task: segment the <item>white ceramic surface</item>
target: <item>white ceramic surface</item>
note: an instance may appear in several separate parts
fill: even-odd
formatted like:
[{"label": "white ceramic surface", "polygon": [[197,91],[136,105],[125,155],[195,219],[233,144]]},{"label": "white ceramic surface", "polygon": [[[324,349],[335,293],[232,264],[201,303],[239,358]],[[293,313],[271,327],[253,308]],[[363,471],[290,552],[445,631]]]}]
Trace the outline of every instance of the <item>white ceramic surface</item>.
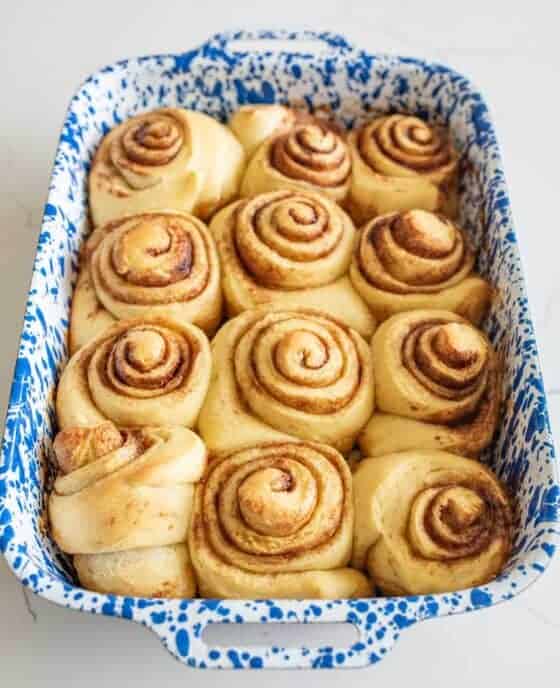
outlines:
[{"label": "white ceramic surface", "polygon": [[[99,2],[81,11],[75,3],[24,3],[8,12],[0,29],[0,56],[3,67],[3,93],[11,95],[3,102],[0,141],[4,170],[0,202],[0,302],[4,325],[0,346],[0,411],[4,411],[51,162],[66,104],[79,81],[98,66],[134,54],[181,50],[197,45],[212,32],[230,26],[289,26],[332,29],[373,50],[417,55],[446,62],[472,78],[486,94],[500,137],[537,333],[543,354],[553,428],[560,427],[560,367],[555,338],[560,329],[560,315],[555,307],[560,291],[555,282],[559,241],[555,224],[557,141],[552,120],[560,100],[555,86],[558,70],[555,17],[544,12],[544,2],[523,7],[513,19],[510,5],[469,2],[469,16],[461,16],[448,3],[401,4],[381,10],[370,3],[353,3],[351,11],[337,9],[335,2],[282,3],[282,8],[251,9],[254,3],[227,4],[209,1],[191,6],[185,2],[148,3],[149,2]],[[317,674],[194,674],[170,659],[154,637],[139,627],[109,619],[75,614],[32,597],[27,602],[17,582],[0,561],[0,684],[10,686],[59,686],[69,685],[94,686],[102,679],[110,686],[126,681],[139,687],[157,682],[171,687],[193,679],[197,685],[231,682],[337,681],[337,671]],[[558,557],[542,580],[517,600],[485,612],[424,623],[408,631],[390,656],[373,668],[347,674],[347,680],[384,685],[414,681],[416,685],[526,685],[528,681],[554,683],[560,648],[560,597],[557,592],[560,567]],[[535,112],[533,104],[546,91],[547,110]],[[520,94],[516,87],[521,81],[531,86]]]}]

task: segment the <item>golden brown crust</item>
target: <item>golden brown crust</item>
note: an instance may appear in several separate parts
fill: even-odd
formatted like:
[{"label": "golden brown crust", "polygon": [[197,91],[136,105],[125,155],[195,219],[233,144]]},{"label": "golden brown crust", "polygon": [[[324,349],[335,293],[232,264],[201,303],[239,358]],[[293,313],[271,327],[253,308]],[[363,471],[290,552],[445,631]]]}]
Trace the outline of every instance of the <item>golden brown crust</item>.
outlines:
[{"label": "golden brown crust", "polygon": [[[84,554],[123,551],[139,547],[175,544],[185,540],[190,517],[193,485],[202,475],[206,462],[206,451],[203,443],[193,432],[181,427],[161,427],[121,430],[121,445],[100,455],[91,454],[71,472],[57,476],[49,501],[49,514],[53,538],[65,552]],[[82,429],[70,429],[59,443],[68,446],[68,435],[77,437]],[[74,453],[80,453],[84,441],[74,445]],[[89,428],[90,443],[96,432]],[[106,444],[103,448],[97,445],[96,450],[105,450],[111,446]]]},{"label": "golden brown crust", "polygon": [[353,289],[347,275],[356,233],[351,221],[341,208],[324,196],[313,192],[285,190],[261,194],[250,199],[239,201],[225,208],[213,218],[210,229],[216,240],[223,268],[223,289],[229,314],[233,316],[252,308],[263,306],[273,310],[289,309],[295,307],[318,308],[341,320],[365,336],[371,336],[376,322],[367,307]]},{"label": "golden brown crust", "polygon": [[424,594],[453,591],[488,582],[501,571],[511,553],[512,535],[512,510],[507,494],[492,472],[477,462],[445,452],[432,450],[402,452],[363,460],[353,475],[356,518],[354,542],[353,565],[367,570],[375,584],[388,594]]},{"label": "golden brown crust", "polygon": [[161,211],[157,213],[148,213],[126,216],[97,229],[86,242],[82,265],[82,274],[76,288],[72,305],[71,326],[72,351],[85,344],[117,320],[158,316],[175,318],[197,325],[211,336],[220,322],[222,304],[219,261],[213,238],[205,225],[191,214]]},{"label": "golden brown crust", "polygon": [[450,140],[448,132],[440,127],[433,126],[414,116],[398,114],[375,118],[350,134],[349,139],[353,162],[352,177],[347,207],[356,223],[361,224],[372,218],[389,212],[420,208],[432,211],[439,210],[452,217],[456,211],[456,185],[458,156]]},{"label": "golden brown crust", "polygon": [[108,419],[125,426],[138,426],[170,423],[193,427],[206,392],[210,375],[211,359],[208,341],[203,332],[193,325],[168,318],[150,318],[142,320],[121,321],[100,335],[77,352],[70,360],[61,377],[58,388],[56,404],[59,426],[63,429],[73,426],[92,426]]},{"label": "golden brown crust", "polygon": [[485,336],[470,323],[450,312],[433,310],[429,311],[413,311],[396,315],[384,322],[372,339],[372,350],[376,375],[376,395],[378,412],[373,415],[360,437],[360,446],[365,455],[376,456],[395,451],[417,448],[449,449],[468,455],[476,455],[490,444],[499,420],[501,401],[501,369],[498,357]]},{"label": "golden brown crust", "polygon": [[421,210],[411,210],[381,216],[367,223],[360,233],[350,271],[352,283],[378,319],[383,320],[398,312],[422,308],[440,308],[454,311],[478,324],[487,311],[492,297],[492,289],[484,280],[473,272],[475,255],[468,242],[466,235],[450,220],[440,215]]},{"label": "golden brown crust", "polygon": [[90,428],[71,427],[58,433],[55,438],[53,444],[57,465],[62,474],[67,474],[94,460],[119,448],[124,442],[123,436],[113,423],[109,421]]},{"label": "golden brown crust", "polygon": [[89,195],[92,217],[95,225],[103,224],[127,213],[157,210],[163,208],[189,212],[203,218],[207,217],[217,208],[227,203],[237,192],[245,160],[242,148],[228,129],[207,115],[178,108],[163,108],[130,118],[110,131],[102,141],[93,161],[89,179]]},{"label": "golden brown crust", "polygon": [[199,430],[211,451],[229,450],[256,442],[294,437],[327,443],[345,452],[350,450],[357,434],[371,416],[374,404],[373,372],[368,347],[357,333],[324,313],[306,310],[270,312],[257,310],[245,312],[226,324],[213,340],[214,375],[199,420]]},{"label": "golden brown crust", "polygon": [[196,584],[185,542],[192,509],[193,485],[203,474],[206,463],[206,452],[203,442],[193,433],[182,427],[119,429],[109,421],[92,428],[71,427],[60,432],[53,443],[60,472],[49,498],[49,517],[52,537],[62,550],[75,555],[74,562],[81,584],[89,589],[116,594],[156,597],[163,596],[194,596]]},{"label": "golden brown crust", "polygon": [[343,567],[349,560],[353,520],[350,472],[343,458],[334,450],[322,445],[300,442],[286,442],[259,445],[213,460],[197,489],[195,506],[189,539],[195,569],[198,573],[202,594],[214,597],[333,597],[342,589],[348,595],[369,592],[366,581]]},{"label": "golden brown crust", "polygon": [[254,152],[246,170],[241,187],[241,195],[248,196],[269,191],[285,189],[300,189],[320,192],[339,202],[346,197],[350,183],[351,157],[345,138],[337,129],[325,120],[311,115],[301,116],[295,115],[271,131]]}]

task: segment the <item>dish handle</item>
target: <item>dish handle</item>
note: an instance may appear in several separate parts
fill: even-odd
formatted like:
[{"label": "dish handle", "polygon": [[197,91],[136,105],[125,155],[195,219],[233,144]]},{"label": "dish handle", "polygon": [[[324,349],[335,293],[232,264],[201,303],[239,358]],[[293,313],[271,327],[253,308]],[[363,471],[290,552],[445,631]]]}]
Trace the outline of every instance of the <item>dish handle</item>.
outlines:
[{"label": "dish handle", "polygon": [[313,601],[278,601],[184,600],[178,603],[171,625],[169,617],[163,624],[144,623],[158,635],[167,649],[180,661],[191,667],[204,668],[254,669],[271,668],[356,668],[379,662],[393,646],[403,629],[412,625],[421,618],[416,613],[399,610],[399,601],[388,598],[374,598],[361,600],[338,600],[320,604]]},{"label": "dish handle", "polygon": [[277,30],[244,30],[218,33],[206,41],[200,48],[203,54],[215,58],[233,57],[237,54],[250,53],[284,53],[315,56],[329,53],[347,55],[357,50],[343,35],[327,31],[301,30],[297,31]]}]

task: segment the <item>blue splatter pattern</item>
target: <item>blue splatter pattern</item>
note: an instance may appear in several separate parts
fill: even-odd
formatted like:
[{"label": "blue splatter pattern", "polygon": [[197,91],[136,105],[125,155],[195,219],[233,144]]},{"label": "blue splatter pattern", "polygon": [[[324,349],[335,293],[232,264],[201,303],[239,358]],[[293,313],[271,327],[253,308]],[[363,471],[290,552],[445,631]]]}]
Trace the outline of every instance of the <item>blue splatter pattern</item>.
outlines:
[{"label": "blue splatter pattern", "polygon": [[[40,595],[70,608],[130,619],[152,629],[175,656],[189,666],[231,668],[294,667],[355,667],[380,661],[404,630],[420,620],[483,608],[512,598],[540,575],[553,556],[560,528],[560,488],[555,478],[554,451],[542,379],[498,145],[485,103],[468,79],[442,66],[413,59],[376,56],[352,47],[342,37],[325,33],[255,32],[217,35],[198,49],[179,55],[152,56],[123,61],[100,70],[83,84],[70,103],[57,152],[39,239],[7,417],[0,466],[0,548],[20,581]],[[449,125],[463,156],[461,219],[480,249],[479,269],[495,286],[499,295],[485,327],[505,362],[505,416],[495,446],[484,456],[517,497],[519,526],[510,565],[496,581],[479,588],[449,594],[360,600],[300,601],[149,600],[94,593],[78,588],[69,562],[45,534],[44,495],[53,478],[48,460],[55,428],[54,395],[56,379],[68,356],[66,339],[71,293],[76,278],[78,249],[88,230],[86,183],[90,162],[101,137],[125,118],[163,105],[198,109],[224,120],[240,104],[258,102],[304,103],[331,108],[341,122],[349,126],[379,112],[406,111]],[[311,623],[348,621],[358,628],[360,640],[347,648],[300,648],[266,647],[213,649],[206,646],[200,635],[209,622]],[[233,42],[240,39],[315,40],[321,49],[312,53],[305,44],[292,50],[235,52]]]}]

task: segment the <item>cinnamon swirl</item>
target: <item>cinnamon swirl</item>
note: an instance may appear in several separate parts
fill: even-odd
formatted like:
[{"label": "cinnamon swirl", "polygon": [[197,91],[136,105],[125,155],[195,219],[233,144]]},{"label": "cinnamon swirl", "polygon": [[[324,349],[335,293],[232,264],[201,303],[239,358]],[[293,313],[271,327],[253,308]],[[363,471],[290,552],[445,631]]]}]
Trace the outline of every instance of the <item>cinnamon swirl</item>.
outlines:
[{"label": "cinnamon swirl", "polygon": [[331,598],[370,596],[371,588],[363,575],[346,567],[351,554],[353,519],[350,471],[341,455],[327,446],[312,443],[287,441],[257,445],[212,461],[206,474],[196,489],[195,504],[189,539],[190,548],[202,595],[209,597],[234,598]]},{"label": "cinnamon swirl", "polygon": [[352,176],[347,206],[355,222],[359,225],[379,215],[395,211],[402,211],[416,208],[440,212],[452,217],[456,214],[457,199],[456,192],[458,156],[445,130],[431,125],[416,117],[402,114],[395,114],[374,119],[349,135],[349,144],[352,156]]},{"label": "cinnamon swirl", "polygon": [[358,295],[354,292],[347,274],[356,235],[352,222],[341,208],[327,198],[313,192],[284,190],[262,194],[231,204],[216,215],[209,227],[216,240],[223,269],[223,289],[229,315],[236,315],[246,310],[261,306],[273,310],[282,310],[298,307],[317,308],[341,320],[365,336],[372,336],[375,324],[374,319]]},{"label": "cinnamon swirl", "polygon": [[245,312],[224,325],[213,340],[212,349],[214,368],[209,390],[199,418],[199,431],[211,452],[229,451],[256,443],[297,438],[329,444],[344,452],[350,450],[358,434],[371,416],[374,405],[373,371],[368,346],[358,333],[321,312],[307,311],[268,312],[257,310]]},{"label": "cinnamon swirl", "polygon": [[487,312],[492,296],[492,288],[483,278],[474,273],[475,255],[464,232],[448,218],[427,211],[415,209],[381,216],[367,223],[360,233],[350,270],[350,280],[377,319],[382,320],[398,312],[426,308],[434,308],[454,311],[477,325]]},{"label": "cinnamon swirl", "polygon": [[323,193],[335,201],[340,202],[346,197],[350,185],[351,157],[345,139],[328,123],[317,118],[309,118],[308,122],[297,122],[291,127],[284,126],[267,138],[257,149],[250,160],[241,185],[241,196],[249,196],[275,190],[289,189],[314,191]]},{"label": "cinnamon swirl", "polygon": [[237,192],[245,162],[245,157],[241,146],[230,131],[216,120],[201,113],[175,108],[164,108],[130,118],[110,131],[102,141],[93,161],[89,179],[89,196],[92,218],[95,225],[104,224],[125,214],[167,209],[190,212],[204,219],[232,199]]},{"label": "cinnamon swirl", "polygon": [[206,393],[210,377],[211,359],[209,343],[203,332],[196,326],[166,318],[152,318],[143,320],[121,321],[94,339],[72,356],[61,376],[57,392],[56,407],[60,429],[78,426],[92,426],[108,419],[122,426],[180,425],[193,428]]},{"label": "cinnamon swirl", "polygon": [[478,462],[445,452],[433,450],[403,452],[362,460],[353,476],[356,521],[352,565],[359,569],[367,570],[373,582],[386,594],[399,595],[444,593],[484,584],[493,579],[504,567],[511,551],[512,535],[512,511],[506,492],[492,472]]},{"label": "cinnamon swirl", "polygon": [[501,371],[497,355],[484,334],[461,317],[448,311],[420,310],[394,315],[381,325],[371,341],[376,383],[376,402],[378,410],[371,418],[360,437],[360,446],[365,456],[376,456],[409,449],[446,449],[474,457],[490,444],[499,420],[501,400]]},{"label": "cinnamon swirl", "polygon": [[119,319],[145,318],[154,316],[169,317],[196,324],[209,335],[213,334],[221,320],[220,266],[214,242],[207,228],[200,220],[189,214],[161,211],[123,217],[95,230],[87,242],[80,275],[73,298],[70,331],[71,351],[75,351]]}]

